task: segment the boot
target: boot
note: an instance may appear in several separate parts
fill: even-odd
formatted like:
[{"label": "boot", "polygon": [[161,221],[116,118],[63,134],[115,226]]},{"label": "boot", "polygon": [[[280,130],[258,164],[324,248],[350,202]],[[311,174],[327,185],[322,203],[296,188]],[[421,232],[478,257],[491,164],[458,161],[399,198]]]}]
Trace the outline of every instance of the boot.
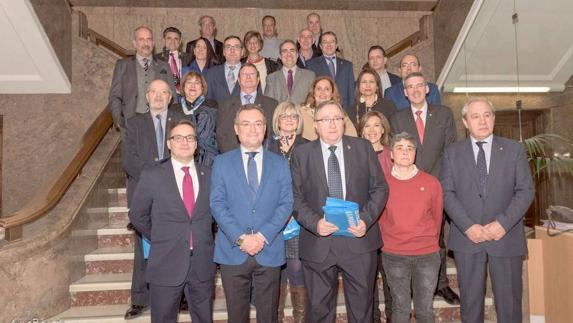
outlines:
[{"label": "boot", "polygon": [[305,323],[305,317],[307,302],[307,292],[305,286],[294,286],[290,286],[291,299],[293,310],[294,323]]},{"label": "boot", "polygon": [[281,283],[280,286],[279,296],[278,313],[278,321],[279,323],[283,323],[284,321],[284,310],[286,301],[287,289],[287,284],[285,283]]}]

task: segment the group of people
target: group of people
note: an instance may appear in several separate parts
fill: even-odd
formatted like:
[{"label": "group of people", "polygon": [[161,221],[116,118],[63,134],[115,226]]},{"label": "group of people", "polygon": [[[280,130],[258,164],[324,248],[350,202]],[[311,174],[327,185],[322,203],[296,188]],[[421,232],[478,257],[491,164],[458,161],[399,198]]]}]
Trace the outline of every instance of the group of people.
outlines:
[{"label": "group of people", "polygon": [[[486,271],[489,267],[499,322],[521,322],[522,258],[526,251],[522,217],[533,199],[533,186],[523,145],[493,134],[495,111],[492,103],[485,98],[469,99],[462,109],[462,121],[470,136],[458,142],[452,109],[441,105],[439,89],[424,77],[419,57],[407,54],[400,59],[400,77],[386,71],[387,57],[382,46],[370,47],[366,62],[355,80],[352,62],[343,59],[334,31],[322,32],[319,14],[311,13],[297,40],[278,40],[274,16],[262,18],[262,32],[248,31],[243,38],[231,35],[218,42],[215,21],[210,15],[199,18],[200,37],[188,43],[183,53],[180,30],[170,26],[163,31],[163,52],[154,55],[153,30],[141,25],[132,34],[136,55],[116,62],[109,98],[113,120],[123,137],[123,164],[128,180],[129,228],[136,232],[131,304],[124,318],[135,318],[150,306],[152,322],[175,322],[180,308],[188,308],[194,322],[212,322],[216,266],[220,268],[229,322],[249,322],[250,305],[255,304],[257,322],[283,322],[286,296],[290,294],[295,322],[335,322],[339,279],[341,275],[348,322],[382,322],[377,277],[382,276],[386,322],[409,322],[412,312],[418,322],[434,322],[433,299],[436,294],[451,304],[461,304],[462,322],[483,322]],[[324,207],[328,197],[353,202],[359,205],[358,221],[349,223],[344,236]],[[446,272],[446,247],[454,252],[460,297],[450,288]],[[301,229],[294,237],[283,234],[286,225],[297,224]],[[451,222],[448,243],[444,241],[444,222]],[[148,241],[151,248],[147,256],[143,246]]]}]

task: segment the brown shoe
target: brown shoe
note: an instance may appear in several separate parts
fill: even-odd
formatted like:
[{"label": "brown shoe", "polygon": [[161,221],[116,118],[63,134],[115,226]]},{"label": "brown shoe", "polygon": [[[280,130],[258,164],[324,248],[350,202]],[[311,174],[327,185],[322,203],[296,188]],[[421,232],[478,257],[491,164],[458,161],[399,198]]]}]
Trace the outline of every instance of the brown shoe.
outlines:
[{"label": "brown shoe", "polygon": [[305,323],[305,318],[307,302],[307,292],[305,286],[294,286],[290,286],[291,299],[293,310],[294,323]]}]

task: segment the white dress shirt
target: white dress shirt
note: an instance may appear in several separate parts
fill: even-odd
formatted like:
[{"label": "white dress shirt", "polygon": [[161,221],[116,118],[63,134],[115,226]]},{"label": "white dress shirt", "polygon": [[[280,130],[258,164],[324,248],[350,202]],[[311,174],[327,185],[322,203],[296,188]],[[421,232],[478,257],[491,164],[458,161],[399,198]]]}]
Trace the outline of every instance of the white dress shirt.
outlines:
[{"label": "white dress shirt", "polygon": [[180,196],[183,201],[183,179],[186,173],[182,169],[182,167],[188,166],[190,175],[191,175],[193,187],[195,201],[196,201],[200,189],[199,185],[199,181],[194,161],[188,164],[184,164],[178,161],[174,158],[171,158],[174,173],[177,185],[180,195]]},{"label": "white dress shirt", "polygon": [[[421,110],[422,111],[420,117],[422,120],[425,127],[426,124],[426,120],[428,108],[427,102],[425,101],[423,106]],[[416,112],[419,111],[420,111],[420,109],[417,109],[412,106],[411,105],[411,109],[414,119],[415,122],[417,118]]]},{"label": "white dress shirt", "polygon": [[[493,134],[482,140],[479,140],[484,142],[485,142],[482,146],[484,150],[486,162],[487,169],[489,174],[492,146]],[[474,161],[475,159],[477,165],[477,157],[479,152],[479,148],[477,144],[476,145],[477,140],[471,136],[470,136],[472,147],[474,154]]]},{"label": "white dress shirt", "polygon": [[[345,167],[342,138],[333,146],[336,146],[335,154],[337,158],[340,169],[342,183],[343,193],[344,198],[346,198],[346,188]],[[323,160],[325,172],[327,179],[328,183],[328,160],[331,153],[329,149],[330,145],[326,143],[320,138],[320,142]]]},{"label": "white dress shirt", "polygon": [[248,163],[249,155],[246,153],[255,151],[258,152],[255,156],[254,159],[256,163],[257,172],[257,176],[259,184],[260,185],[262,175],[263,153],[263,149],[262,145],[258,148],[254,150],[249,150],[243,146],[242,145],[240,146],[244,169],[246,178],[248,183]]}]

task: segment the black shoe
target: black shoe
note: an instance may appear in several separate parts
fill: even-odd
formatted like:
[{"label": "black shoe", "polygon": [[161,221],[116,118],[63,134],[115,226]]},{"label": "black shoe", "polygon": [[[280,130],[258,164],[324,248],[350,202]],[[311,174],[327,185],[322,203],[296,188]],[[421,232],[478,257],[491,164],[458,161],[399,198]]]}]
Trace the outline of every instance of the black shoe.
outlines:
[{"label": "black shoe", "polygon": [[128,223],[126,227],[128,229],[126,230],[132,231],[136,231],[136,230],[133,224],[132,223]]},{"label": "black shoe", "polygon": [[460,304],[460,300],[458,295],[449,287],[445,287],[436,291],[435,295],[442,297],[448,304],[453,305],[458,305]]},{"label": "black shoe", "polygon": [[181,302],[179,307],[179,311],[188,311],[189,307],[188,309],[188,304],[185,299],[184,301]]},{"label": "black shoe", "polygon": [[126,320],[132,319],[137,317],[141,315],[147,308],[147,306],[137,305],[131,305],[129,309],[126,312],[124,318]]}]

